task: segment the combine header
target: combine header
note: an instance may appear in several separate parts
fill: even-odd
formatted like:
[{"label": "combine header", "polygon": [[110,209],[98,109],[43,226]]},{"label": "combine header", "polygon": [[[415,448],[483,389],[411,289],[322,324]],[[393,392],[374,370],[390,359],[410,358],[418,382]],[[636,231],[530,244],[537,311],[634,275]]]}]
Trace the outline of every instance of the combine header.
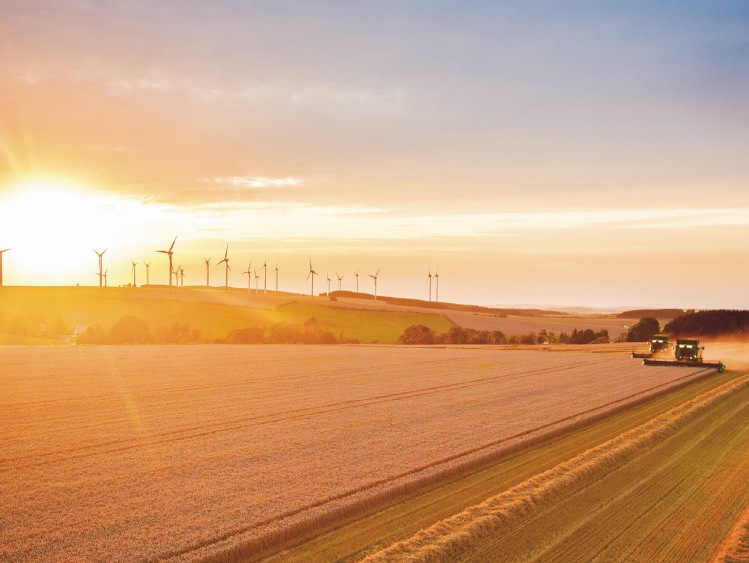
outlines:
[{"label": "combine header", "polygon": [[657,354],[665,354],[672,348],[672,344],[669,340],[667,335],[655,335],[650,340],[648,344],[648,352],[642,352],[638,353],[633,351],[632,356],[634,358],[650,358]]},{"label": "combine header", "polygon": [[678,339],[674,351],[674,360],[658,359],[653,359],[650,357],[645,357],[642,364],[654,366],[696,367],[711,369],[717,369],[721,372],[725,369],[725,365],[721,361],[713,362],[703,362],[702,351],[705,347],[699,345],[699,340],[693,339]]}]

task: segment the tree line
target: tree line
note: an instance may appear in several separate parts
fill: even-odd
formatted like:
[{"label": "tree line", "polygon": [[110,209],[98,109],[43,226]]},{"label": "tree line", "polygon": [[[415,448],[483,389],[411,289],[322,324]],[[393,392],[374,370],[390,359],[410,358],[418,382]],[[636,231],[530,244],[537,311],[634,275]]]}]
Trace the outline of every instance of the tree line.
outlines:
[{"label": "tree line", "polygon": [[559,335],[543,330],[522,335],[507,335],[501,331],[480,330],[455,326],[446,333],[437,332],[424,325],[411,325],[405,329],[398,339],[398,343],[407,345],[420,344],[456,344],[493,345],[550,344],[574,344],[609,343],[610,339],[607,329],[596,331],[589,329],[579,330],[575,328],[569,333],[563,331]]},{"label": "tree line", "polygon": [[[690,311],[671,320],[662,328],[663,332],[674,337],[685,336],[736,336],[749,335],[749,311],[743,310],[707,310],[705,311]],[[661,331],[658,320],[653,317],[644,317],[629,329],[626,341],[631,342],[645,342]]]},{"label": "tree line", "polygon": [[664,331],[675,336],[682,335],[705,336],[740,335],[749,334],[749,311],[745,310],[707,310],[687,313],[674,319],[665,325]]}]

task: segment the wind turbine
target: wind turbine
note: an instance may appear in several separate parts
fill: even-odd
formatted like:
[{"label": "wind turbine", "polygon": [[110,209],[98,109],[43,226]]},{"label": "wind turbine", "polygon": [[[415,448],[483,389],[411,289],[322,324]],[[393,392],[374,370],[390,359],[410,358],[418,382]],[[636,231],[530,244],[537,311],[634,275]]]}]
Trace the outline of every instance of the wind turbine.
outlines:
[{"label": "wind turbine", "polygon": [[103,279],[102,269],[103,255],[108,249],[103,250],[105,251],[99,252],[94,249],[91,249],[98,255],[99,263],[99,285],[101,288]]},{"label": "wind turbine", "polygon": [[329,272],[326,271],[327,285],[327,291],[328,297],[330,294],[330,287],[331,279],[329,276]]},{"label": "wind turbine", "polygon": [[3,284],[3,271],[2,264],[3,254],[8,251],[12,249],[11,248],[7,248],[9,249],[0,250],[0,288]]},{"label": "wind turbine", "polygon": [[225,263],[226,267],[225,274],[225,282],[226,292],[228,292],[228,274],[230,270],[228,255],[228,243],[227,243],[224,260],[223,258],[220,262],[216,263],[218,264]]},{"label": "wind turbine", "polygon": [[374,297],[375,302],[377,299],[377,283],[378,275],[380,270],[379,268],[375,275],[371,275],[370,273],[369,277],[373,278],[375,286]]},{"label": "wind turbine", "polygon": [[180,277],[180,287],[184,287],[184,282],[185,272],[184,268],[180,266],[178,269]]},{"label": "wind turbine", "polygon": [[103,276],[104,282],[104,287],[107,287],[107,277],[108,267],[104,272],[103,274],[100,274],[100,276]]},{"label": "wind turbine", "polygon": [[177,268],[172,270],[171,275],[175,276],[174,277],[175,286],[179,287],[179,265]]},{"label": "wind turbine", "polygon": [[310,260],[310,265],[309,272],[307,278],[309,280],[311,275],[311,296],[315,297],[314,296],[314,276],[318,274],[313,269],[311,261],[311,257]]},{"label": "wind turbine", "polygon": [[278,266],[278,262],[277,262],[274,270],[275,274],[275,291],[278,292],[278,270],[279,272]]},{"label": "wind turbine", "polygon": [[264,262],[262,268],[264,271],[264,294],[267,294],[267,260],[268,259],[264,258]]},{"label": "wind turbine", "polygon": [[176,241],[177,236],[175,236],[173,242],[169,248],[169,250],[157,250],[157,252],[167,254],[169,258],[169,287],[172,287],[173,264],[172,260],[173,256],[173,248]]},{"label": "wind turbine", "polygon": [[435,275],[436,283],[435,302],[437,302],[439,301],[438,297],[439,287],[439,282],[438,267],[437,267]]},{"label": "wind turbine", "polygon": [[247,271],[243,272],[242,271],[242,275],[248,275],[248,293],[250,293],[251,289],[252,276],[251,267],[251,261],[248,266],[248,267]]},{"label": "wind turbine", "polygon": [[133,275],[133,287],[136,287],[136,265],[139,264],[135,262],[131,259]]},{"label": "wind turbine", "polygon": [[257,273],[255,269],[254,271],[255,283],[256,292],[256,296],[258,294],[259,282],[260,277]]},{"label": "wind turbine", "polygon": [[206,287],[209,287],[209,269],[210,259],[212,258],[204,258],[206,266]]},{"label": "wind turbine", "polygon": [[145,268],[146,266],[147,284],[145,285],[150,285],[150,262],[144,262]]},{"label": "wind turbine", "polygon": [[342,282],[343,276],[338,275],[337,271],[336,274],[336,275],[338,279],[338,291],[341,291]]},{"label": "wind turbine", "polygon": [[431,303],[432,297],[432,278],[431,269],[430,267],[428,275],[429,283],[429,300]]},{"label": "wind turbine", "polygon": [[360,270],[358,270],[355,272],[356,280],[356,293],[360,292],[359,291],[359,287],[358,283],[359,279],[359,274]]}]

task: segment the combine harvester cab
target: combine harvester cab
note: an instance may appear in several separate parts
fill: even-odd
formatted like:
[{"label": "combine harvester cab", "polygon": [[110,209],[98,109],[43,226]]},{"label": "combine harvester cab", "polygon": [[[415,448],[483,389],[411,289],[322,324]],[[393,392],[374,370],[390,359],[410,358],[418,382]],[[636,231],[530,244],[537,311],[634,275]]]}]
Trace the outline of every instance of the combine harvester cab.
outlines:
[{"label": "combine harvester cab", "polygon": [[704,346],[699,346],[699,340],[695,339],[678,339],[674,348],[674,360],[654,359],[647,357],[643,360],[643,364],[648,365],[686,367],[698,367],[712,369],[717,369],[721,372],[725,369],[725,365],[721,362],[704,362],[702,353]]},{"label": "combine harvester cab", "polygon": [[648,343],[648,352],[632,352],[632,358],[651,358],[655,355],[661,354],[665,354],[673,347],[667,335],[654,335]]}]

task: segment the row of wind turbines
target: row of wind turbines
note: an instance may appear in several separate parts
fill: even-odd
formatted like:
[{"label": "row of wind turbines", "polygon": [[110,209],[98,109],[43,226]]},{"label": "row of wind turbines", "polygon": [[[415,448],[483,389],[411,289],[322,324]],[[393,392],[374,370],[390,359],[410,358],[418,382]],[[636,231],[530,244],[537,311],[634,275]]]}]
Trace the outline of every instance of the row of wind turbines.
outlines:
[{"label": "row of wind turbines", "polygon": [[[175,269],[173,264],[174,248],[177,239],[177,235],[167,250],[157,250],[156,252],[166,254],[169,259],[169,287],[177,286],[184,287],[185,269],[180,265]],[[95,274],[99,279],[99,287],[107,287],[108,268],[104,269],[103,256],[108,250],[99,251],[92,249],[98,258],[98,270]],[[259,283],[260,277],[250,261],[247,270],[241,273],[248,276],[248,294],[252,289],[252,283],[254,279],[256,293],[259,293]],[[435,297],[434,301],[439,301],[439,274],[437,269],[433,275],[430,268],[428,273],[429,289],[429,301],[432,302],[432,279],[434,278],[436,286]],[[229,292],[229,275],[230,269],[227,243],[224,256],[216,265],[225,264],[225,290]],[[314,297],[314,277],[319,274],[313,267],[310,257],[308,274],[306,280],[311,282],[310,295]],[[268,270],[267,259],[264,259],[262,266],[264,284],[263,293],[267,294],[267,276]],[[133,278],[132,286],[137,287],[137,272],[136,267],[139,263],[131,259],[131,263]],[[377,285],[380,269],[374,274],[367,274],[374,281],[374,299],[377,300]],[[210,285],[210,258],[204,258],[206,267],[206,287]],[[279,269],[277,261],[273,271],[275,275],[275,291],[278,292]],[[146,284],[150,286],[150,268],[151,262],[143,262],[146,269]],[[2,286],[2,260],[3,254],[11,249],[0,250],[0,286]],[[338,283],[338,290],[341,291],[344,277],[336,272],[336,276]],[[332,280],[326,271],[327,293],[330,294]],[[359,281],[360,269],[354,273],[356,280],[356,293],[359,293]]]}]

